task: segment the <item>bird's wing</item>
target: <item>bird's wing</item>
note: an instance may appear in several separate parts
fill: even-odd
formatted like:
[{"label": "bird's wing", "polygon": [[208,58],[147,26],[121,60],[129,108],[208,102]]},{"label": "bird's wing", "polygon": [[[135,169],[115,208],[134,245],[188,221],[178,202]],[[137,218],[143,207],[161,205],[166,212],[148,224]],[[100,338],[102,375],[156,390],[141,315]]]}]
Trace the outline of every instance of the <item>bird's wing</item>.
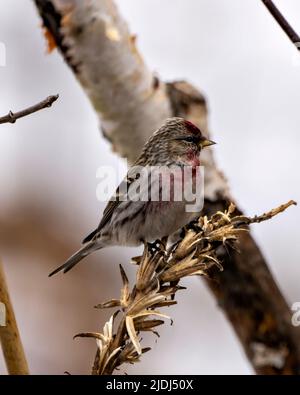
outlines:
[{"label": "bird's wing", "polygon": [[115,193],[109,201],[105,209],[104,210],[103,215],[98,227],[83,240],[83,243],[86,243],[90,241],[94,238],[97,238],[98,234],[101,230],[110,220],[115,210],[124,199],[122,198],[125,196],[124,191],[127,192],[130,186],[134,181],[138,179],[139,175],[138,173],[131,173],[129,172],[126,177],[117,188]]}]

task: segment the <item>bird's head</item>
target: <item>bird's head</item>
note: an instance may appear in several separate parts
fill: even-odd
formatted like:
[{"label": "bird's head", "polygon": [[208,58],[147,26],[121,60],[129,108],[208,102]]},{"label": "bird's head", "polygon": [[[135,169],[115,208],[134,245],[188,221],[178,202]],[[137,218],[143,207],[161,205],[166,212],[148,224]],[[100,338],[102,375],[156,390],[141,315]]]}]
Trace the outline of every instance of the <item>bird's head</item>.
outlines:
[{"label": "bird's head", "polygon": [[164,124],[157,130],[148,142],[148,147],[154,150],[157,154],[157,160],[161,159],[161,161],[180,162],[189,162],[191,158],[199,157],[201,150],[216,143],[203,136],[199,128],[189,121],[178,117],[174,117],[166,120]]}]

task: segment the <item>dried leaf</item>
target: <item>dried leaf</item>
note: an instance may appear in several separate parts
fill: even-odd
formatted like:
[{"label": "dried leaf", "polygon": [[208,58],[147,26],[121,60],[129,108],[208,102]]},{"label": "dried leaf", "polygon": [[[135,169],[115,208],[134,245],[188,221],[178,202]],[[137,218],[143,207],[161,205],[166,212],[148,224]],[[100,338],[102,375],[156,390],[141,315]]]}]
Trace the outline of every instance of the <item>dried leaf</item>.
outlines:
[{"label": "dried leaf", "polygon": [[138,318],[134,319],[134,324],[137,331],[145,331],[161,325],[165,322],[162,320],[145,320],[143,316],[144,321],[138,321],[139,316]]},{"label": "dried leaf", "polygon": [[94,306],[94,307],[99,309],[108,308],[117,307],[121,306],[121,304],[120,300],[116,299],[112,299],[112,300],[102,303],[99,304]]},{"label": "dried leaf", "polygon": [[123,284],[123,286],[121,290],[120,304],[123,306],[126,306],[129,299],[130,294],[129,287],[129,282],[126,274],[122,266],[123,265],[119,265],[121,275]]},{"label": "dried leaf", "polygon": [[94,332],[86,332],[84,333],[80,333],[73,336],[73,339],[80,337],[92,338],[100,340],[106,341],[105,336],[103,334]]},{"label": "dried leaf", "polygon": [[163,301],[166,297],[155,292],[149,295],[146,295],[140,299],[135,302],[128,311],[129,314],[135,315],[137,316],[139,312],[143,310],[151,307],[157,303]]},{"label": "dried leaf", "polygon": [[131,316],[127,316],[126,319],[126,326],[128,334],[135,348],[138,355],[141,355],[142,352],[140,343],[134,326],[134,322],[132,317]]},{"label": "dried leaf", "polygon": [[103,371],[111,361],[115,358],[116,358],[116,357],[122,349],[122,347],[119,347],[117,348],[110,354],[105,363],[103,366]]},{"label": "dried leaf", "polygon": [[144,311],[143,311],[139,313],[135,316],[132,318],[140,317],[144,317],[153,315],[158,316],[164,318],[170,319],[171,321],[171,318],[167,315],[163,314],[158,311],[154,310],[146,310]]}]

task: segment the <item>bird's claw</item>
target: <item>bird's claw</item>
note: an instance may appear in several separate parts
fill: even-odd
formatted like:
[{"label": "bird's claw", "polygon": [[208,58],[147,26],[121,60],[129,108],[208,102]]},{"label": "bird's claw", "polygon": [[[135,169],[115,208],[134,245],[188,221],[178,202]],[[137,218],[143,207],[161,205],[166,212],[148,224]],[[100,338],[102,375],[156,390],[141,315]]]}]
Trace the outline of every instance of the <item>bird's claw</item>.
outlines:
[{"label": "bird's claw", "polygon": [[200,225],[199,227],[198,221],[193,221],[191,222],[183,228],[185,228],[185,230],[192,230],[197,233],[199,233],[203,230]]},{"label": "bird's claw", "polygon": [[165,243],[161,240],[158,239],[153,242],[152,243],[148,242],[147,243],[148,250],[154,255],[154,254],[159,252],[165,249]]}]

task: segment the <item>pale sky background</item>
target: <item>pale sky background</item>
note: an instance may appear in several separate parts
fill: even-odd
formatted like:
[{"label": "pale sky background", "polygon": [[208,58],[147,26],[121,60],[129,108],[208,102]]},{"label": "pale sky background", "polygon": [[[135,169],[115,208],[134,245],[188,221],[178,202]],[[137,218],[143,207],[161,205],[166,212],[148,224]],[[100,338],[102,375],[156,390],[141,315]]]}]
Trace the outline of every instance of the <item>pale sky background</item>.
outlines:
[{"label": "pale sky background", "polygon": [[[229,180],[233,195],[247,214],[258,214],[290,199],[300,200],[299,166],[300,124],[300,56],[259,0],[117,0],[118,4],[131,29],[138,37],[138,46],[150,68],[158,73],[164,80],[187,79],[205,93],[209,104],[211,136],[219,143],[214,150],[219,164]],[[9,223],[18,220],[31,221],[27,213],[33,209],[35,216],[30,224],[37,234],[45,216],[48,231],[72,245],[70,253],[78,247],[82,238],[97,225],[104,206],[96,200],[96,169],[103,164],[117,166],[120,161],[99,134],[96,116],[81,88],[58,53],[45,55],[45,42],[40,27],[41,22],[31,0],[0,0],[0,40],[6,47],[6,67],[0,67],[0,115],[23,108],[51,94],[60,93],[60,99],[53,107],[11,125],[0,126],[0,218]],[[46,275],[66,257],[45,260],[42,252],[35,246],[29,251],[31,232],[22,238],[6,240],[5,234],[0,234],[0,247],[31,372],[39,374],[88,373],[96,347],[91,340],[71,340],[76,332],[101,330],[109,311],[102,314],[93,310],[93,305],[118,295],[120,284],[118,264],[122,263],[132,276],[133,270],[127,262],[137,251],[118,248],[102,252],[67,275],[49,279]],[[183,281],[189,289],[178,296],[179,304],[168,311],[175,320],[172,328],[168,323],[160,330],[161,338],[147,337],[146,343],[154,348],[136,365],[125,369],[130,374],[251,374],[251,369],[231,328],[201,281],[197,277]],[[291,304],[300,300],[299,208],[294,207],[271,221],[253,227],[252,231],[284,293]],[[276,0],[277,5],[300,33],[300,2],[296,0]],[[6,371],[0,355],[0,374]]]}]

